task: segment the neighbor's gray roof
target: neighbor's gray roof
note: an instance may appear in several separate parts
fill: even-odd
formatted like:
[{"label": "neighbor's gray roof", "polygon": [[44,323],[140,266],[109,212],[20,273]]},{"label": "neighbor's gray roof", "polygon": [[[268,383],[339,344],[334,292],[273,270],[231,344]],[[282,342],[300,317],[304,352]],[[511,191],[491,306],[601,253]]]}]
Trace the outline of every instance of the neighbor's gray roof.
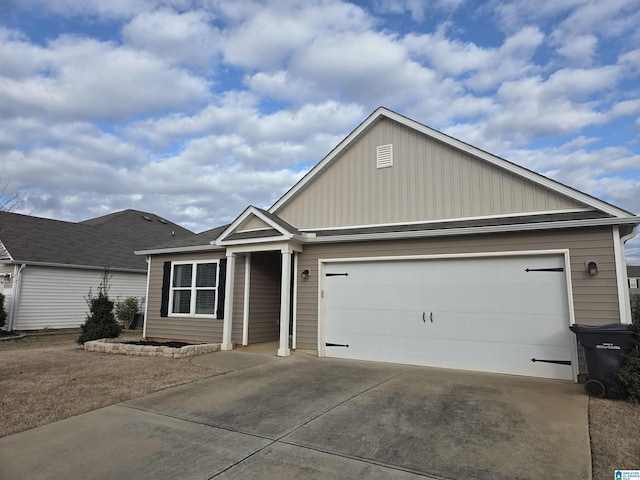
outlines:
[{"label": "neighbor's gray roof", "polygon": [[176,224],[153,214],[129,209],[77,223],[42,218],[7,212],[0,212],[0,241],[16,263],[75,265],[91,267],[146,271],[146,261],[144,257],[136,256],[133,252],[170,239],[193,237],[194,233]]},{"label": "neighbor's gray roof", "polygon": [[640,266],[627,266],[627,276],[630,277],[637,278],[635,277],[640,277]]},{"label": "neighbor's gray roof", "polygon": [[220,235],[229,225],[222,225],[200,233],[174,240],[173,241],[156,245],[143,249],[138,249],[140,252],[157,250],[174,249],[185,247],[210,247]]}]

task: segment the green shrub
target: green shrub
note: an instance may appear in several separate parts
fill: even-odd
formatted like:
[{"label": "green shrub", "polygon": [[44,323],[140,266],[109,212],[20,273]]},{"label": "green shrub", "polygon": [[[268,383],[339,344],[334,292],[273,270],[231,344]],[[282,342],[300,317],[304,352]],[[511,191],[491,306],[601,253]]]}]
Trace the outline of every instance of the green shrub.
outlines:
[{"label": "green shrub", "polygon": [[632,303],[632,315],[633,321],[630,327],[633,331],[633,346],[631,351],[623,356],[621,368],[617,372],[614,385],[614,389],[620,397],[631,401],[640,402],[640,295],[632,295],[631,301]]},{"label": "green shrub", "polygon": [[114,302],[109,299],[108,294],[110,277],[108,269],[105,269],[98,291],[97,295],[93,294],[90,287],[88,296],[85,299],[89,307],[90,311],[84,324],[81,326],[82,332],[77,341],[80,345],[88,341],[104,338],[114,338],[120,335],[122,329],[121,325],[117,322],[113,310],[114,306]]},{"label": "green shrub", "polygon": [[6,322],[7,314],[4,307],[4,299],[5,299],[4,295],[0,293],[0,328],[4,327]]},{"label": "green shrub", "polygon": [[118,301],[115,306],[116,316],[125,329],[130,329],[133,322],[138,311],[139,306],[137,297],[129,297],[121,301]]}]

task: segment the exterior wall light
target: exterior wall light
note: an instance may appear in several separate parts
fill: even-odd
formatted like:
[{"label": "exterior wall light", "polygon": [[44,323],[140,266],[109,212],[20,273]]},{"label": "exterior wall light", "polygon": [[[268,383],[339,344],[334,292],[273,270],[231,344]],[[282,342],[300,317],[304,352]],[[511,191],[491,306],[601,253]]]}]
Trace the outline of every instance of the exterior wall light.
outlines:
[{"label": "exterior wall light", "polygon": [[301,276],[303,280],[307,280],[309,277],[310,272],[309,269],[306,269],[301,272]]},{"label": "exterior wall light", "polygon": [[586,270],[589,275],[593,276],[597,275],[598,271],[598,266],[596,262],[594,261],[589,261],[586,266]]}]

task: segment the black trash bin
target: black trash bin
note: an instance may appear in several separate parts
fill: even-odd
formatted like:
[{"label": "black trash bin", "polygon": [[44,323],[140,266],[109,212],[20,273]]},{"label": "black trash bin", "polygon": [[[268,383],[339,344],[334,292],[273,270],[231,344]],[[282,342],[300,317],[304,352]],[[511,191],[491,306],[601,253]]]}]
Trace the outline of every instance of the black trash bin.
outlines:
[{"label": "black trash bin", "polygon": [[592,326],[576,324],[569,327],[575,333],[585,352],[588,378],[585,387],[586,392],[591,396],[600,398],[606,396],[611,398],[616,396],[612,389],[616,373],[621,366],[623,355],[631,350],[633,345],[632,340],[633,332],[627,324],[611,324],[599,326]]}]

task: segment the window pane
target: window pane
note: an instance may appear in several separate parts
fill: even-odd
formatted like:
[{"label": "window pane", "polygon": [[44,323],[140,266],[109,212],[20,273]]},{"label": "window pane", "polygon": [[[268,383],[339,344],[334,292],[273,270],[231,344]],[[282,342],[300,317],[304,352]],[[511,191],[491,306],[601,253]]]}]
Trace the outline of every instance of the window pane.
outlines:
[{"label": "window pane", "polygon": [[217,263],[208,263],[206,264],[197,264],[196,281],[196,287],[216,287],[216,283]]},{"label": "window pane", "polygon": [[173,298],[172,313],[190,313],[191,291],[185,290],[177,290],[173,292]]},{"label": "window pane", "polygon": [[199,290],[196,294],[196,314],[207,314],[212,315],[214,314],[215,296],[215,290]]},{"label": "window pane", "polygon": [[192,264],[181,264],[179,265],[174,265],[173,287],[187,287],[191,286],[192,268]]}]

